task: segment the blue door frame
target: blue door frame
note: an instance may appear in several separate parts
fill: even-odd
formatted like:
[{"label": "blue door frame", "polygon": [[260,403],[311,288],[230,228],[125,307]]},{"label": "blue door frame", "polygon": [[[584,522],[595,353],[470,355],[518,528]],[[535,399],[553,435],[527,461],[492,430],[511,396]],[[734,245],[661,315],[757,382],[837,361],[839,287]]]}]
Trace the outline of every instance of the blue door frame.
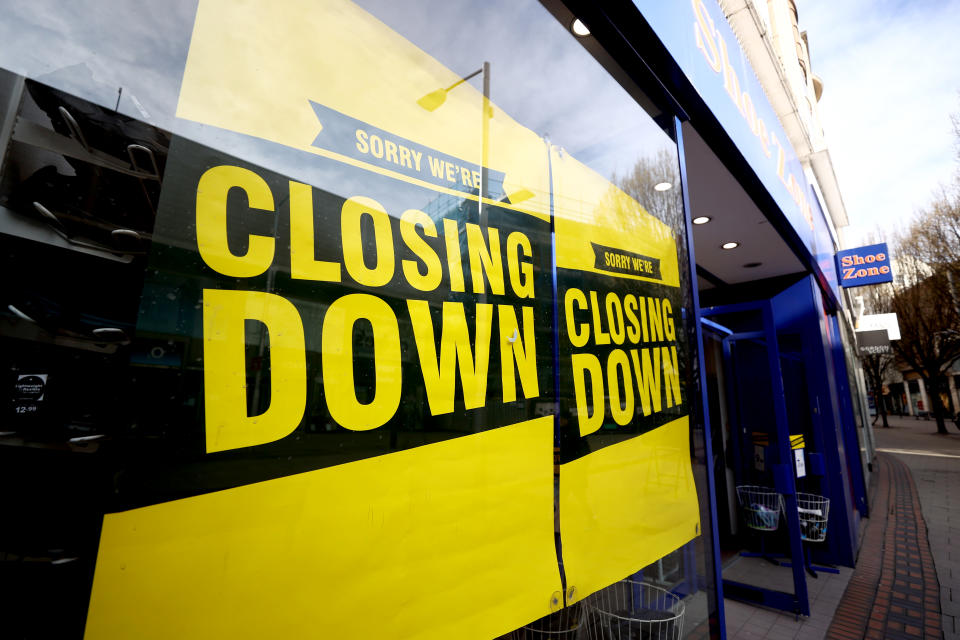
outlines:
[{"label": "blue door frame", "polygon": [[724,593],[721,568],[719,536],[716,525],[717,521],[716,488],[714,482],[714,459],[712,445],[712,434],[708,406],[708,389],[704,378],[705,360],[703,348],[702,317],[697,286],[696,259],[691,211],[688,187],[687,164],[685,155],[681,120],[676,116],[672,119],[677,144],[681,194],[685,221],[687,251],[688,255],[687,266],[690,280],[693,311],[692,326],[697,353],[697,376],[699,400],[696,418],[704,426],[704,439],[707,487],[710,522],[709,527],[710,535],[708,543],[712,552],[712,567],[706,567],[711,573],[716,595],[716,620],[710,619],[710,630],[718,633],[720,640],[726,640],[726,631],[724,605]]},{"label": "blue door frame", "polygon": [[770,299],[778,331],[799,334],[802,340],[802,358],[805,370],[805,380],[811,412],[812,449],[808,454],[808,481],[819,488],[813,491],[831,499],[827,541],[808,546],[808,550],[817,562],[853,566],[855,562],[860,514],[858,503],[867,504],[855,424],[850,413],[843,412],[844,403],[850,403],[845,360],[837,358],[836,348],[842,345],[831,337],[831,323],[837,319],[828,313],[819,288],[811,276],[794,284]]},{"label": "blue door frame", "polygon": [[831,354],[836,371],[837,390],[840,405],[844,444],[854,492],[854,500],[861,517],[869,517],[869,512],[866,487],[866,475],[864,471],[864,460],[861,454],[861,444],[858,436],[853,404],[853,390],[850,386],[846,360],[838,318],[831,315],[830,322]]},{"label": "blue door frame", "polygon": [[[799,514],[797,508],[796,488],[790,443],[786,400],[780,363],[780,354],[772,305],[769,300],[721,306],[701,310],[702,315],[708,318],[733,313],[752,311],[762,313],[763,331],[733,333],[723,338],[725,367],[731,367],[732,344],[739,340],[752,340],[761,341],[766,345],[768,371],[770,379],[774,412],[774,436],[770,450],[773,454],[772,466],[775,490],[784,497],[785,517],[792,563],[794,590],[792,594],[729,580],[721,580],[727,597],[803,615],[810,615],[809,602],[805,573],[804,551],[800,534]],[[737,429],[736,402],[729,402],[733,422]],[[739,453],[734,446],[735,466],[740,469],[742,463]],[[728,378],[731,383],[735,379],[731,374]]]}]

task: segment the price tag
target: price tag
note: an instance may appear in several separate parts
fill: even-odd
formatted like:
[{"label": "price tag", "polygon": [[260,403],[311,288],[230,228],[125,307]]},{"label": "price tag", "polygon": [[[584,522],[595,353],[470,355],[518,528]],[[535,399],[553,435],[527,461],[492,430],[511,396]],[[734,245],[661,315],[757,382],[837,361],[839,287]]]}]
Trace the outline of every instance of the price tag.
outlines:
[{"label": "price tag", "polygon": [[795,449],[794,452],[796,471],[796,477],[799,478],[805,477],[806,473],[805,464],[805,459],[803,454],[804,450],[802,449]]},{"label": "price tag", "polygon": [[44,400],[48,374],[22,374],[17,376],[13,394],[13,413],[19,416],[35,415],[39,413],[41,404]]}]

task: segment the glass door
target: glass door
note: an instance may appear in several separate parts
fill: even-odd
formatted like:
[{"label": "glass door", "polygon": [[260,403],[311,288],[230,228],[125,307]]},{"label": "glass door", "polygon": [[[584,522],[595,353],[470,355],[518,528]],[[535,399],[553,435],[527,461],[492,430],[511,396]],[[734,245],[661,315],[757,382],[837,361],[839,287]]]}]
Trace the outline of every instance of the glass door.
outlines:
[{"label": "glass door", "polygon": [[715,321],[705,343],[711,419],[715,432],[717,502],[719,518],[724,593],[727,597],[809,616],[809,606],[805,576],[794,467],[789,428],[787,394],[784,387],[784,373],[769,301],[743,305],[734,305],[703,310],[703,315]]}]

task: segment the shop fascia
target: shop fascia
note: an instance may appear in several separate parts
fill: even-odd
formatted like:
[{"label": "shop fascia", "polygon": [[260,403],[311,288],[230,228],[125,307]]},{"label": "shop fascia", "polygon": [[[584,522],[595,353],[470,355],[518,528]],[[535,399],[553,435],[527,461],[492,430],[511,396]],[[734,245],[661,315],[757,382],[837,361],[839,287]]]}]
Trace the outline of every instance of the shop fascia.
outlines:
[{"label": "shop fascia", "polygon": [[760,145],[766,157],[775,163],[776,174],[799,208],[810,229],[815,229],[811,205],[799,180],[786,167],[786,152],[783,145],[775,134],[769,130],[765,121],[757,113],[753,99],[748,91],[741,89],[741,84],[738,76],[730,61],[727,43],[715,25],[702,0],[691,0],[696,18],[694,29],[697,47],[712,71],[723,76],[724,88]]}]

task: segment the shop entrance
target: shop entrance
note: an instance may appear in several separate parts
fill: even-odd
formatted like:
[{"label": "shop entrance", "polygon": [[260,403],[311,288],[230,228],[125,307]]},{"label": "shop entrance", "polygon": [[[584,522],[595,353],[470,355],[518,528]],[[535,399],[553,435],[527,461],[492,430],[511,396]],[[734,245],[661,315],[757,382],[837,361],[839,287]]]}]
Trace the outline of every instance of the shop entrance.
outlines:
[{"label": "shop entrance", "polygon": [[723,562],[724,596],[808,616],[809,604],[805,571],[814,571],[803,544],[818,535],[810,520],[816,518],[799,475],[806,477],[805,456],[796,456],[794,447],[810,439],[804,360],[791,352],[791,335],[777,335],[770,301],[704,309],[704,343],[710,417],[713,433],[715,485],[717,489],[718,526]]},{"label": "shop entrance", "polygon": [[[764,215],[762,203],[752,197],[714,150],[711,132],[686,126],[683,139],[690,199],[703,331],[704,375],[712,443],[718,538],[725,597],[801,614],[809,613],[808,582],[835,565],[853,566],[859,518],[867,510],[861,457],[848,377],[846,354],[835,313],[836,301],[783,221]],[[822,269],[829,262],[826,252],[816,258]],[[816,245],[829,252],[828,242]]]}]

